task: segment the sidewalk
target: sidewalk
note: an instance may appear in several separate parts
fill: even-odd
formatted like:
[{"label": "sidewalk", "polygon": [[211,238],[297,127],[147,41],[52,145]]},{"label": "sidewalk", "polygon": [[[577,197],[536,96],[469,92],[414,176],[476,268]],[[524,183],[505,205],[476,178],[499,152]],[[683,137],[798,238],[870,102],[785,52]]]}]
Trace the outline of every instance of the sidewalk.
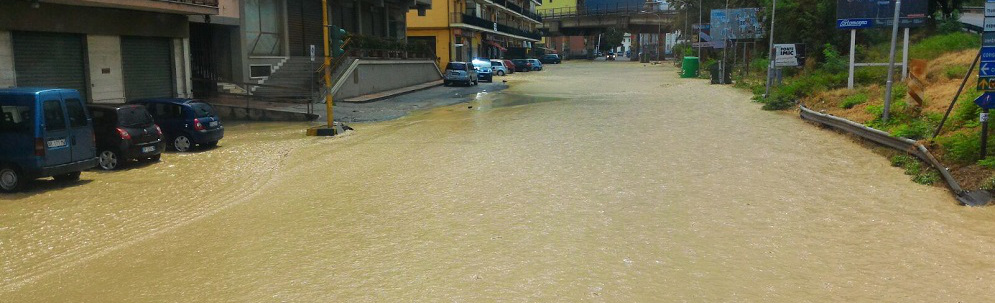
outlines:
[{"label": "sidewalk", "polygon": [[354,97],[345,99],[337,102],[359,103],[363,103],[376,101],[385,99],[405,94],[423,90],[443,85],[444,84],[443,79],[431,82],[382,92]]}]

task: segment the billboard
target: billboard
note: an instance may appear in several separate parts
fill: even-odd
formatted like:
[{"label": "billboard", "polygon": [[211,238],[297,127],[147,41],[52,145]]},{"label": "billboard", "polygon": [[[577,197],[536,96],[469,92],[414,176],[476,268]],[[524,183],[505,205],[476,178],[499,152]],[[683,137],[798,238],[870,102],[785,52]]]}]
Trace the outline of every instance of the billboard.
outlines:
[{"label": "billboard", "polygon": [[740,9],[730,9],[726,10],[720,9],[712,9],[710,22],[711,26],[711,36],[713,41],[737,40],[750,39],[759,39],[764,37],[764,30],[762,24],[758,18],[759,8],[744,8]]},{"label": "billboard", "polygon": [[775,66],[780,67],[794,67],[801,66],[804,62],[806,58],[805,48],[805,44],[774,44],[775,52]]},{"label": "billboard", "polygon": [[[894,14],[894,5],[895,1],[885,0],[837,0],[837,27],[841,29],[853,29],[875,27],[891,27]],[[899,25],[902,27],[916,27],[924,25],[928,14],[928,4],[927,0],[903,0],[900,13],[900,21]]]}]

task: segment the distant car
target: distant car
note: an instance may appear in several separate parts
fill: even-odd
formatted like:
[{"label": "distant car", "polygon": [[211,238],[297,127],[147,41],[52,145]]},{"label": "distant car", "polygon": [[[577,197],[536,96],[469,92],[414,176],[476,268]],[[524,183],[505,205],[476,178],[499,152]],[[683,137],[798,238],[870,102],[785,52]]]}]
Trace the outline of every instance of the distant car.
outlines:
[{"label": "distant car", "polygon": [[528,60],[532,65],[532,70],[535,71],[539,71],[543,70],[543,66],[541,62],[537,59],[528,59]]},{"label": "distant car", "polygon": [[516,65],[512,60],[504,59],[502,60],[509,71],[508,73],[512,74],[516,72],[517,72],[516,67]]},{"label": "distant car", "polygon": [[444,72],[444,86],[450,86],[456,83],[462,83],[468,86],[478,84],[478,74],[471,64],[466,62],[449,62]]},{"label": "distant car", "polygon": [[492,60],[490,61],[492,69],[496,75],[500,76],[504,76],[507,74],[513,73],[513,69],[509,69],[502,60]]},{"label": "distant car", "polygon": [[0,192],[17,192],[33,179],[52,176],[56,181],[74,181],[79,179],[82,171],[95,167],[97,163],[94,135],[91,119],[86,110],[79,91],[68,89],[32,88],[0,89],[0,160]]},{"label": "distant car", "polygon": [[533,70],[533,65],[529,60],[525,59],[514,59],[512,61],[515,66],[515,71],[518,72],[518,71],[525,72],[529,72]]},{"label": "distant car", "polygon": [[92,104],[87,106],[92,114],[97,146],[98,166],[103,170],[115,170],[131,160],[140,160],[159,161],[165,145],[161,128],[155,124],[153,118],[144,106],[133,104],[106,105],[102,104]]},{"label": "distant car", "polygon": [[611,61],[615,61],[616,59],[616,54],[614,53],[608,53],[606,57],[606,60]]},{"label": "distant car", "polygon": [[193,99],[179,98],[155,98],[129,101],[129,104],[135,104],[144,105],[161,129],[164,138],[174,150],[182,152],[189,151],[197,146],[210,147],[215,147],[224,136],[224,128],[218,116],[210,105]]},{"label": "distant car", "polygon": [[539,61],[544,64],[559,64],[561,63],[561,59],[559,55],[557,54],[547,54],[542,57],[541,57]]},{"label": "distant car", "polygon": [[489,59],[474,59],[471,63],[477,72],[478,78],[481,81],[489,82],[493,82],[493,69]]}]

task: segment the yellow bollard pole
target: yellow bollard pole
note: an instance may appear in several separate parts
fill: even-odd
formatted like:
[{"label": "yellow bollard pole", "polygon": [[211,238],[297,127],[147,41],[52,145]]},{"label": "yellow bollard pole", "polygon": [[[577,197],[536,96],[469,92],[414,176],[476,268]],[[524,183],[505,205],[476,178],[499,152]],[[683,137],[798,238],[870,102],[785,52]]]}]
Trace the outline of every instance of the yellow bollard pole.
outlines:
[{"label": "yellow bollard pole", "polygon": [[324,57],[324,78],[326,89],[326,109],[327,123],[328,127],[334,130],[333,111],[333,97],[331,93],[332,84],[331,83],[331,62],[329,36],[329,25],[327,0],[322,0],[323,25]]}]

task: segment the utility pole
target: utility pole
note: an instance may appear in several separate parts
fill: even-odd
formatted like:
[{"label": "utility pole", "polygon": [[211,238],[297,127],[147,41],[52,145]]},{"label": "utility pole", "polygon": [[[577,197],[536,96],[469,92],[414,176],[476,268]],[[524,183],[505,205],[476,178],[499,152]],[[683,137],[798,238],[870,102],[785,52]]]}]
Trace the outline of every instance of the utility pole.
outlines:
[{"label": "utility pole", "polygon": [[776,53],[775,55],[774,42],[775,21],[776,11],[776,0],[773,0],[771,16],[770,36],[769,51],[769,63],[767,75],[766,88],[765,97],[769,97],[772,83],[773,73],[776,66],[775,61]]},{"label": "utility pole", "polygon": [[886,88],[882,121],[887,123],[889,116],[890,107],[892,99],[892,92],[896,52],[897,36],[898,36],[900,11],[901,7],[901,0],[896,0],[893,21],[891,40]]},{"label": "utility pole", "polygon": [[701,34],[703,25],[702,22],[702,0],[699,0],[699,13],[698,17],[699,32],[698,37],[699,46],[697,50],[697,56],[700,63],[702,59],[701,56]]},{"label": "utility pole", "polygon": [[[719,64],[720,70],[719,68],[720,73],[719,78],[719,84],[725,84],[725,76],[726,64],[725,64],[727,53],[728,46],[729,34],[728,28],[730,27],[729,22],[730,17],[729,14],[729,0],[727,0],[726,3],[724,15],[726,20],[723,29],[723,52],[722,59]],[[711,21],[714,23],[714,20]]]}]

